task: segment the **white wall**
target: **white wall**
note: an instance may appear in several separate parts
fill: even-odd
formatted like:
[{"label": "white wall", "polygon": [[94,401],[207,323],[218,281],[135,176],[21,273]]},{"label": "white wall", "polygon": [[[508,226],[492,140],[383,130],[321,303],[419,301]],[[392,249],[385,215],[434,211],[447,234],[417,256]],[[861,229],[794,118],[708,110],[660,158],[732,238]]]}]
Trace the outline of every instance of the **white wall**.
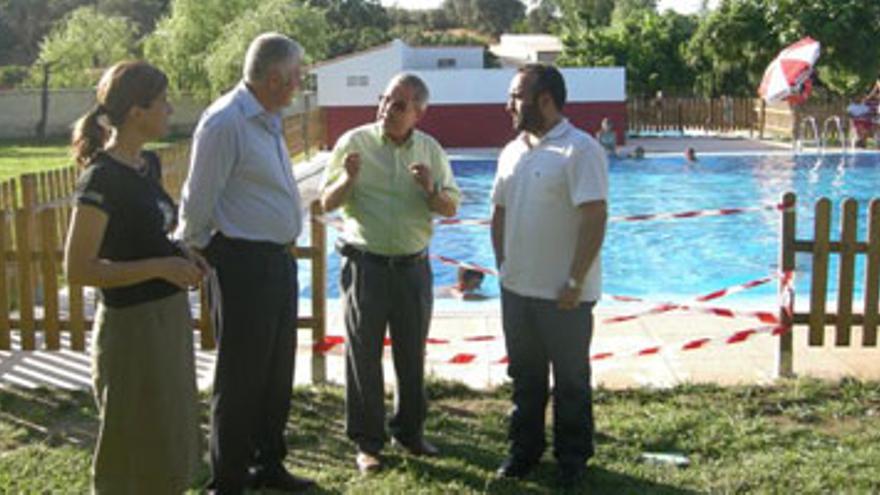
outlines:
[{"label": "white wall", "polygon": [[[431,104],[480,104],[505,103],[508,95],[510,83],[515,73],[515,69],[463,69],[445,71],[431,70],[415,71],[428,85],[431,95],[430,100]],[[625,68],[565,68],[561,69],[566,82],[569,102],[618,102],[626,100],[625,87]],[[319,105],[327,107],[338,106],[370,106],[376,104],[376,96],[358,98],[353,92],[340,91],[337,87],[325,88],[318,79]]]},{"label": "white wall", "polygon": [[[460,71],[454,75],[442,72],[418,72],[417,74],[425,80],[431,92],[431,104],[470,104],[505,103],[508,97],[510,83],[516,73],[516,69],[483,69],[485,70]],[[617,102],[626,100],[625,87],[625,68],[560,68],[565,80],[567,92],[567,102]]]},{"label": "white wall", "polygon": [[[0,90],[0,138],[9,139],[36,137],[35,129],[40,119],[41,105],[41,90]],[[70,134],[73,123],[94,105],[94,90],[89,89],[50,90],[46,132],[47,136],[65,136]],[[196,124],[204,106],[187,97],[171,99],[174,111],[171,117],[172,131],[176,133],[190,133]]]},{"label": "white wall", "polygon": [[[15,139],[36,137],[35,129],[40,117],[40,90],[8,90],[0,92],[0,139]],[[94,105],[94,90],[89,89],[50,90],[47,130],[47,136],[54,137],[69,136],[74,122]],[[187,96],[177,97],[171,96],[173,111],[171,118],[171,131],[176,134],[190,134],[194,129],[206,105]],[[300,94],[282,113],[288,115],[302,112],[317,105],[314,93]]]},{"label": "white wall", "polygon": [[[342,59],[313,69],[317,76],[318,98],[318,106],[376,105],[380,95],[391,78],[403,69],[403,43],[395,41],[379,49],[362,53],[358,55]],[[367,84],[363,86],[348,86],[348,78],[366,76]]]},{"label": "white wall", "polygon": [[[483,53],[484,51],[482,47],[407,47],[404,52],[404,61],[403,65],[404,69],[421,70],[430,70],[435,69],[446,70],[467,69],[465,68],[476,69],[483,68]],[[449,57],[456,60],[454,67],[446,68],[442,68],[438,67],[438,59],[448,59]]]}]

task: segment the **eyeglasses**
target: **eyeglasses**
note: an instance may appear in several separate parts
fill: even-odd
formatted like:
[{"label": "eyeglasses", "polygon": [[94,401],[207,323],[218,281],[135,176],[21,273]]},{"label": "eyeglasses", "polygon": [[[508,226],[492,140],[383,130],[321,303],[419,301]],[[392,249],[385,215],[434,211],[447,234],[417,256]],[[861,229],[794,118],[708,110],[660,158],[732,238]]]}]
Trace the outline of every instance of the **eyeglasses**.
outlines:
[{"label": "eyeglasses", "polygon": [[393,100],[391,96],[387,95],[379,95],[379,102],[380,106],[388,103],[390,112],[405,112],[408,108],[409,102],[402,100]]}]

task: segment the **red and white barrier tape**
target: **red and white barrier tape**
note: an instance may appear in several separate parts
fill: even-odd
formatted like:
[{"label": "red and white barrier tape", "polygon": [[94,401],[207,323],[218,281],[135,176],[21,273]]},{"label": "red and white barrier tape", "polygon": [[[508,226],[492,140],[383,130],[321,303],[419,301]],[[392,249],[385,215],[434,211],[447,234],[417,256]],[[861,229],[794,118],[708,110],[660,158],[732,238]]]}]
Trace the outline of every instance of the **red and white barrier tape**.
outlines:
[{"label": "red and white barrier tape", "polygon": [[726,308],[693,306],[673,303],[663,303],[643,312],[606,318],[602,323],[611,324],[620,323],[633,320],[650,315],[655,315],[677,310],[708,314],[720,317],[729,318],[755,318],[764,323],[770,324],[774,324],[778,323],[778,317],[773,312],[759,311],[737,311]]},{"label": "red and white barrier tape", "polygon": [[[632,320],[646,316],[660,314],[675,310],[685,310],[710,314],[717,316],[733,318],[739,316],[757,318],[765,323],[777,324],[778,320],[774,314],[767,312],[754,312],[736,311],[724,308],[702,307],[676,303],[664,302],[657,304],[653,307],[646,310],[634,313],[607,318],[602,323],[613,324]],[[720,298],[769,283],[780,276],[774,275],[757,279],[711,292],[694,298],[693,302],[704,302]],[[630,302],[647,302],[641,299],[627,296],[610,296],[615,300]]]},{"label": "red and white barrier tape", "polygon": [[[758,211],[780,211],[786,208],[782,203],[778,204],[771,204],[755,207],[727,208],[700,210],[693,210],[678,212],[630,215],[609,217],[608,222],[628,222],[679,219],[732,215]],[[436,225],[488,226],[492,224],[490,219],[447,218],[434,221]]]},{"label": "red and white barrier tape", "polygon": [[[692,210],[677,212],[642,214],[609,217],[608,222],[628,222],[679,219],[733,215],[759,211],[781,211],[786,209],[786,205],[780,203],[751,207],[723,208],[718,209]],[[435,225],[491,226],[491,220],[483,218],[444,218],[435,220]],[[338,228],[343,224],[341,217],[323,215],[315,219]]]},{"label": "red and white barrier tape", "polygon": [[[595,353],[589,356],[590,361],[600,361],[615,358],[638,357],[647,357],[664,353],[692,351],[705,348],[711,345],[735,345],[745,342],[758,335],[765,335],[778,336],[789,330],[785,327],[780,325],[768,325],[739,330],[723,337],[702,337],[674,344],[652,346],[626,351],[605,351]],[[481,358],[479,354],[471,352],[460,352],[442,360],[446,364],[473,364]],[[327,337],[334,342],[329,348],[314,347],[316,352],[326,352],[331,348],[343,342],[342,337]],[[500,358],[495,358],[487,361],[488,364],[500,365],[509,363],[506,355]],[[495,336],[481,336],[475,341],[488,340],[496,340]]]},{"label": "red and white barrier tape", "polygon": [[768,325],[740,330],[722,338],[703,337],[686,341],[678,344],[652,346],[633,351],[621,352],[599,352],[590,356],[590,361],[598,361],[616,357],[641,357],[655,355],[664,352],[680,352],[696,350],[706,347],[713,343],[720,343],[726,345],[732,345],[742,343],[757,335],[764,334],[776,336],[783,333],[788,329],[778,325]]},{"label": "red and white barrier tape", "polygon": [[718,216],[724,216],[765,210],[778,211],[784,210],[785,206],[781,204],[771,204],[755,207],[731,208],[727,208],[703,210],[694,210],[681,212],[650,214],[643,214],[635,215],[610,217],[608,222],[627,222],[692,218]]}]

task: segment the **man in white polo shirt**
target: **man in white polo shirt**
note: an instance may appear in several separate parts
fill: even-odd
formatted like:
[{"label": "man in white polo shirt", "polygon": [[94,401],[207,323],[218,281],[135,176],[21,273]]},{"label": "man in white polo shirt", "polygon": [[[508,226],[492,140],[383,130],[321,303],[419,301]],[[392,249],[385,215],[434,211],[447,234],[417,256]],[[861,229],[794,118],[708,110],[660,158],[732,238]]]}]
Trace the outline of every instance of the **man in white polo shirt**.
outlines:
[{"label": "man in white polo shirt", "polygon": [[507,106],[519,135],[502,150],[493,189],[492,242],[501,276],[503,325],[509,362],[508,373],[513,383],[513,407],[509,426],[510,452],[497,472],[501,477],[522,478],[538,463],[545,448],[544,415],[549,394],[548,369],[552,369],[554,389],[554,453],[559,466],[559,483],[571,487],[582,478],[587,460],[593,455],[593,422],[588,354],[592,331],[592,310],[601,293],[600,254],[607,216],[607,160],[601,147],[591,136],[573,126],[560,114],[567,96],[562,74],[552,66],[532,64],[521,67],[511,83]]}]

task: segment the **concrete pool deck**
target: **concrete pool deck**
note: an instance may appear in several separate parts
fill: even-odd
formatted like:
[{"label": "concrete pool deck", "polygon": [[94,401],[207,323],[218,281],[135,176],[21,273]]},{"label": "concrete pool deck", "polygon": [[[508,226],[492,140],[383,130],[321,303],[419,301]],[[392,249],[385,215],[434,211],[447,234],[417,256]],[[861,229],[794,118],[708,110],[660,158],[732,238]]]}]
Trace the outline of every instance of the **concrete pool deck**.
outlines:
[{"label": "concrete pool deck", "polygon": [[[611,357],[593,361],[593,385],[613,389],[640,387],[664,388],[682,384],[709,383],[721,385],[770,385],[776,378],[776,353],[778,338],[765,333],[756,334],[739,343],[725,343],[737,331],[762,326],[757,320],[744,318],[719,318],[711,316],[672,312],[615,324],[602,322],[608,317],[632,312],[632,307],[599,304],[595,312],[595,329],[590,355],[612,353]],[[435,312],[430,338],[449,342],[428,344],[426,373],[437,378],[461,381],[474,388],[487,388],[506,382],[506,366],[499,361],[505,355],[498,300],[483,302],[477,311],[463,310]],[[0,386],[46,386],[70,389],[87,389],[90,385],[90,353],[63,351],[0,351]],[[851,377],[866,380],[880,380],[879,348],[806,348],[806,327],[795,327],[795,375],[832,379]],[[310,384],[312,377],[312,351],[310,333],[300,330],[295,380],[298,385]],[[325,353],[326,378],[330,383],[344,383],[344,358],[342,345]],[[211,385],[216,352],[197,350],[198,387],[205,391]],[[327,335],[345,335],[338,303],[329,306]],[[386,349],[384,362],[386,383],[393,384],[394,378],[390,350]],[[691,350],[681,350],[683,345],[696,339],[712,339],[705,346]],[[639,351],[656,347],[661,349],[657,354],[639,355]],[[757,307],[756,309],[772,311],[773,307]],[[858,329],[853,340],[859,342]],[[470,362],[460,356],[470,356]],[[834,335],[830,327],[827,335]]]},{"label": "concrete pool deck", "polygon": [[[596,321],[591,355],[612,353],[611,357],[593,361],[593,384],[609,388],[646,387],[667,387],[685,383],[746,384],[770,384],[776,379],[776,353],[778,338],[760,333],[738,343],[728,344],[724,341],[738,331],[762,326],[757,320],[742,318],[720,318],[699,314],[671,312],[612,325],[602,321],[611,316],[630,313],[631,306],[603,303],[596,307]],[[499,305],[497,299],[479,303],[437,304],[430,337],[450,341],[428,345],[427,370],[432,376],[461,381],[478,389],[506,382],[506,366],[499,362],[504,354]],[[67,351],[44,352],[0,351],[0,386],[48,386],[85,389],[90,386],[90,356],[86,353]],[[863,379],[880,379],[880,348],[807,348],[805,342],[806,327],[795,327],[794,363],[796,375],[835,379],[848,376]],[[640,144],[648,153],[680,153],[690,145],[699,153],[774,152],[790,150],[790,144],[729,137],[697,136],[678,138],[631,138],[620,152],[625,154]],[[296,384],[311,383],[311,341],[309,333],[301,330],[297,359]],[[339,346],[326,353],[326,376],[330,382],[342,383],[344,379],[343,347]],[[197,351],[197,369],[200,389],[210,388],[216,353],[211,351]],[[327,335],[344,335],[338,302],[328,304]],[[306,200],[312,197],[320,174],[312,170],[310,180],[302,186]],[[450,154],[492,156],[497,150],[470,150],[450,150]],[[706,345],[694,350],[681,351],[682,344],[696,339],[711,339]],[[385,353],[386,382],[394,383],[389,352]],[[767,304],[756,303],[755,310],[775,311],[772,301]],[[639,351],[655,347],[662,348],[657,354],[639,355]],[[852,341],[860,342],[859,327]],[[712,306],[725,306],[723,300]],[[471,337],[484,337],[475,341]]]}]

